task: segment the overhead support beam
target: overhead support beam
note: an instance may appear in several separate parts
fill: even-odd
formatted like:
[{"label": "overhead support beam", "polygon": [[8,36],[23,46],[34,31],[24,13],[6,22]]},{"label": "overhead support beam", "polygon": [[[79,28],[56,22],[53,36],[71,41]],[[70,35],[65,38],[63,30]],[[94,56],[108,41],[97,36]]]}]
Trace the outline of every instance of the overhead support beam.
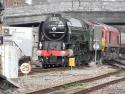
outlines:
[{"label": "overhead support beam", "polygon": [[[65,17],[72,17],[76,18],[89,20],[92,21],[107,23],[125,23],[125,16],[124,18],[125,12],[95,12],[97,11],[93,12],[77,12],[73,11],[67,12],[63,11],[65,12],[58,12],[60,13]],[[5,23],[6,21],[7,25],[24,24],[31,23],[40,23],[41,21],[45,21],[46,17],[50,14],[42,14],[40,15],[32,15],[16,16],[10,16],[9,18],[9,16],[5,18]]]},{"label": "overhead support beam", "polygon": [[109,22],[124,22],[125,20],[125,16],[124,18],[125,12],[125,1],[123,0],[77,0],[73,2],[72,0],[63,1],[63,0],[61,2],[47,3],[40,4],[36,5],[32,5],[21,7],[8,8],[5,10],[4,17],[5,22],[9,25],[14,24],[19,24],[28,23],[39,22],[46,19],[45,18],[46,14],[55,13],[64,13],[69,15],[67,16],[74,16],[72,17],[79,16],[80,16],[80,18],[88,19],[96,21]]}]

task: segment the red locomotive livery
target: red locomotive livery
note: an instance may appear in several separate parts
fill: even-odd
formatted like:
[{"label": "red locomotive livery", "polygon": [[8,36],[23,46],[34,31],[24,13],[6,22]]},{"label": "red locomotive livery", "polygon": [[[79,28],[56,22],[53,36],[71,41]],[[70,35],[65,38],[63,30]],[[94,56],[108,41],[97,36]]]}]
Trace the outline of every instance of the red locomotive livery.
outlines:
[{"label": "red locomotive livery", "polygon": [[102,32],[102,36],[106,41],[106,47],[118,47],[119,45],[119,41],[120,33],[116,28],[106,25],[101,26],[103,27]]},{"label": "red locomotive livery", "polygon": [[39,53],[38,54],[41,56],[68,56],[69,54],[69,52],[65,50],[60,51],[56,50],[48,50],[50,51],[46,50],[41,50],[37,52]]}]

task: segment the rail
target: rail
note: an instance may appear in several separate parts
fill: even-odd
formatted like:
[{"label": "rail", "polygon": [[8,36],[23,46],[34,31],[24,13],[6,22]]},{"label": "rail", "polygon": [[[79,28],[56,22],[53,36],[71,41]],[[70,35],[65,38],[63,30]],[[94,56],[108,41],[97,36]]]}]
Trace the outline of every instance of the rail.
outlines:
[{"label": "rail", "polygon": [[[93,86],[92,86],[81,89],[80,88],[80,92],[78,88],[78,91],[76,90],[77,91],[72,94],[85,94],[93,91],[96,90],[100,89],[109,85],[110,85],[123,81],[125,81],[125,77],[122,73],[124,73],[125,66],[122,64],[124,68],[121,68],[121,66],[115,66],[117,67],[112,66],[112,67],[117,69],[117,71],[111,72],[104,74],[103,74],[99,76],[94,77],[87,79],[85,79],[69,83],[53,87],[44,89],[42,90],[35,91],[27,93],[28,94],[39,94],[43,93],[41,94],[48,93],[52,93],[58,91],[56,92],[61,91],[63,90],[64,92],[67,92],[67,89],[66,91],[64,90],[63,89],[63,85],[64,86],[68,85],[66,86],[72,86],[72,84],[78,84],[82,83],[80,84],[85,83],[95,83],[97,81],[104,82]],[[111,77],[114,77],[114,75],[119,75],[121,74],[121,76],[120,76],[117,78],[118,77],[111,79],[109,78]],[[110,63],[112,63],[116,64],[115,63],[114,61],[112,62]],[[109,79],[111,80],[108,81],[106,80]],[[122,63],[121,61],[120,63]]]},{"label": "rail", "polygon": [[[51,93],[57,90],[61,90],[59,89],[61,88],[65,85],[67,85],[79,83],[87,83],[99,80],[104,78],[109,77],[112,75],[113,75],[117,74],[121,72],[121,70],[116,70],[118,71],[108,73],[95,77],[87,79],[77,81],[65,84],[57,86],[51,88],[47,88],[45,89],[32,92],[26,93],[29,94],[38,94]],[[87,93],[83,93],[81,94],[85,94]],[[75,93],[78,94],[80,93]],[[90,91],[89,90],[89,92],[90,92]]]}]

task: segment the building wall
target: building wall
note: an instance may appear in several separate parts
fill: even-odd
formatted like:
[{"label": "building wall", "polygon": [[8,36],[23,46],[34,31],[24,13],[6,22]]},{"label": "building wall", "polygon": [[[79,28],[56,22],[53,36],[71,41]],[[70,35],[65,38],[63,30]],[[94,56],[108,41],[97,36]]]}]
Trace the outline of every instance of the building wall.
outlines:
[{"label": "building wall", "polygon": [[25,0],[4,0],[4,3],[6,7],[18,7],[27,5],[25,2]]},{"label": "building wall", "polygon": [[[50,3],[54,3],[61,2],[74,1],[83,1],[81,0],[31,0],[33,5],[35,4],[39,4]],[[4,0],[2,1],[6,2],[7,7],[12,7],[18,5],[22,4],[20,5],[25,4],[26,1],[30,1],[28,0]],[[92,1],[93,1],[94,0],[92,0]]]}]

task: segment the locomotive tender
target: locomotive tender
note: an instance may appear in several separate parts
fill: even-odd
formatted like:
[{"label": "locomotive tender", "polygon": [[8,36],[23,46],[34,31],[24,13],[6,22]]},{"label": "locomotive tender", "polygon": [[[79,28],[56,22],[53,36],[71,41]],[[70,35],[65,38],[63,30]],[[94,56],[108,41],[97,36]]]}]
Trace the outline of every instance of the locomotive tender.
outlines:
[{"label": "locomotive tender", "polygon": [[[89,21],[74,19],[67,19],[63,18],[60,14],[51,14],[43,23],[42,21],[39,27],[39,48],[38,46],[39,61],[42,63],[43,67],[54,66],[59,65],[63,66],[67,66],[68,65],[68,61],[70,57],[75,57],[76,63],[78,65],[83,64],[87,64],[94,59],[95,51],[96,49],[97,53],[97,59],[98,61],[105,60],[109,60],[114,59],[118,57],[119,51],[120,41],[119,43],[120,36],[120,32],[115,28],[104,24],[88,22]],[[78,25],[79,23],[79,27]]]}]

